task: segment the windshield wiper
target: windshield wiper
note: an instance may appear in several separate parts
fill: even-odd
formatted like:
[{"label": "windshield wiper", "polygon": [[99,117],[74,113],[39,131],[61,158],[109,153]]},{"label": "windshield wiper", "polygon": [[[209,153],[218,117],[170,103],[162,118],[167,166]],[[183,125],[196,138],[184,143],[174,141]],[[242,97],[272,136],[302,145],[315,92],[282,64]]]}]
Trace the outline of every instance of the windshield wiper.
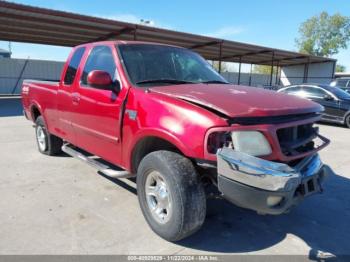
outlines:
[{"label": "windshield wiper", "polygon": [[211,80],[207,81],[203,81],[199,83],[209,84],[213,84],[211,83],[215,84],[217,83],[218,84],[229,84],[229,83],[224,81],[218,80]]},{"label": "windshield wiper", "polygon": [[179,84],[185,84],[194,83],[190,81],[189,81],[173,79],[150,79],[148,80],[143,80],[136,83],[136,84],[140,84],[157,83],[162,83]]}]

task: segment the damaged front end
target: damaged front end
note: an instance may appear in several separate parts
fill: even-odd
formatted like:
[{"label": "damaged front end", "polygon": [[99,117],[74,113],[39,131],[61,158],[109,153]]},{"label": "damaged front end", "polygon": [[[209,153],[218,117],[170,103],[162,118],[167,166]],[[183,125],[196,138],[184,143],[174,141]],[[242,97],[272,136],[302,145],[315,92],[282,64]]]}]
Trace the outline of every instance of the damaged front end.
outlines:
[{"label": "damaged front end", "polygon": [[254,210],[261,214],[281,214],[286,212],[293,206],[300,202],[303,198],[312,194],[322,192],[322,183],[327,176],[333,173],[330,168],[322,163],[317,153],[307,156],[294,166],[283,163],[275,162],[252,156],[227,147],[222,147],[217,153],[218,189],[226,199],[239,206]]}]

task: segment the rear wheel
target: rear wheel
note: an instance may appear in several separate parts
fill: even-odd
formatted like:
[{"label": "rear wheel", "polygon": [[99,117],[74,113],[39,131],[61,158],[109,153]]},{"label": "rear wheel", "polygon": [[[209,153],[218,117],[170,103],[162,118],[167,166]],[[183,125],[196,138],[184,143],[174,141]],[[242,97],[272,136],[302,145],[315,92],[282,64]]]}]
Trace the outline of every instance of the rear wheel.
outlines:
[{"label": "rear wheel", "polygon": [[36,139],[38,147],[39,152],[40,152],[47,155],[55,155],[59,153],[61,153],[61,148],[63,144],[63,140],[58,137],[53,135],[48,132],[43,118],[42,116],[38,116],[35,122],[35,127]]},{"label": "rear wheel", "polygon": [[199,180],[197,173],[190,160],[176,153],[168,151],[158,151],[148,154],[141,162],[137,174],[137,189],[139,202],[144,216],[153,231],[163,238],[169,241],[177,241],[186,237],[194,233],[201,227],[204,222],[206,213],[206,199],[203,187]]}]

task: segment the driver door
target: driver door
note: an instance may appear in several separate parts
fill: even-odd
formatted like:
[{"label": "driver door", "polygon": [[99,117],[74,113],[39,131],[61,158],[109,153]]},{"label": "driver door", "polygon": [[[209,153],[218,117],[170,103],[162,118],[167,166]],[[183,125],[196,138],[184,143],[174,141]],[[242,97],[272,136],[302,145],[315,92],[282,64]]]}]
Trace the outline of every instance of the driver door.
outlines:
[{"label": "driver door", "polygon": [[116,64],[117,55],[114,47],[105,45],[97,45],[92,47],[86,60],[83,69],[80,73],[80,80],[74,95],[80,98],[75,103],[76,110],[73,121],[73,125],[77,138],[77,143],[78,147],[82,148],[89,152],[115,164],[119,162],[121,154],[120,131],[120,112],[122,103],[126,94],[125,90],[121,89],[118,95],[110,89],[102,89],[89,85],[87,81],[87,77],[90,72],[94,70],[101,70],[110,74],[111,78],[114,82],[119,80]]}]

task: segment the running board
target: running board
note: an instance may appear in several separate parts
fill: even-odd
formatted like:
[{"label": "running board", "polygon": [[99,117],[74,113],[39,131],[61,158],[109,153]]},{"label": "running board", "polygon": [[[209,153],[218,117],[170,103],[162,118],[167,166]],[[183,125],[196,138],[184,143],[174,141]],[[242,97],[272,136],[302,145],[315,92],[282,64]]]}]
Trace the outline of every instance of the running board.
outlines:
[{"label": "running board", "polygon": [[118,167],[116,167],[111,164],[106,163],[102,163],[99,161],[86,154],[82,151],[78,149],[73,148],[70,144],[64,144],[62,147],[62,151],[69,155],[82,161],[88,164],[99,171],[100,172],[109,177],[116,178],[125,178],[132,177],[132,176],[128,171],[115,169]]}]

